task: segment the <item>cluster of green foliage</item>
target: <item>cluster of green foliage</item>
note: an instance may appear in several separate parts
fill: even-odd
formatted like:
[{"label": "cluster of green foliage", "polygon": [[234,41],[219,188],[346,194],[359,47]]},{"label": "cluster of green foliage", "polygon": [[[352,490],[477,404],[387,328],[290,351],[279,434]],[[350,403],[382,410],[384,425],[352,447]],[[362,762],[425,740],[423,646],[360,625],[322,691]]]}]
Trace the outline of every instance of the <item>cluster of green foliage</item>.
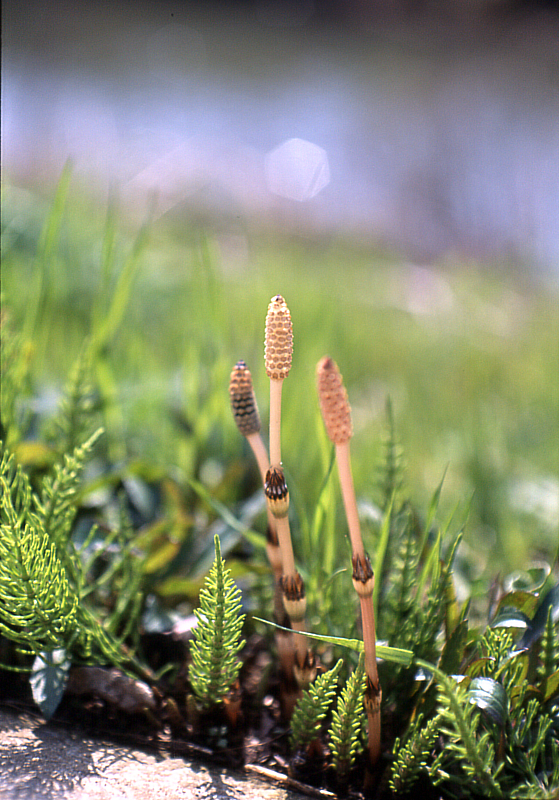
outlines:
[{"label": "cluster of green foliage", "polygon": [[[148,246],[144,229],[122,257],[111,206],[97,268],[71,246],[63,212],[69,176],[65,175],[30,265],[29,244],[8,246],[2,316],[0,635],[12,644],[7,668],[48,674],[45,681],[32,680],[36,698],[48,717],[59,702],[71,664],[110,664],[155,686],[158,682],[139,652],[139,632],[148,628],[154,604],[171,609],[180,601],[201,602],[189,673],[190,687],[204,709],[223,702],[239,674],[243,617],[232,576],[242,585],[245,610],[270,616],[272,587],[264,556],[263,509],[256,475],[231,420],[227,394],[229,371],[240,353],[253,363],[260,361],[261,319],[238,311],[276,293],[242,275],[225,286],[211,240],[197,240],[184,284],[169,269],[160,283],[139,269]],[[399,796],[427,783],[443,796],[553,797],[559,783],[559,670],[556,572],[543,562],[507,577],[488,606],[476,596],[488,588],[473,552],[463,547],[465,525],[490,528],[498,537],[486,551],[502,567],[509,562],[525,517],[514,520],[504,501],[504,482],[490,484],[495,474],[477,444],[471,455],[471,485],[449,469],[446,480],[467,501],[453,509],[445,505],[442,479],[424,513],[416,505],[417,473],[435,436],[427,423],[412,433],[412,413],[396,401],[397,413],[388,408],[384,449],[362,445],[373,440],[371,419],[356,425],[354,471],[373,562],[385,736],[385,789]],[[339,785],[349,778],[363,745],[363,680],[355,600],[348,591],[347,544],[337,533],[341,511],[331,452],[315,407],[309,407],[306,371],[333,344],[346,349],[339,359],[351,393],[373,373],[392,383],[387,362],[375,362],[359,343],[365,328],[402,373],[422,398],[420,418],[434,402],[421,374],[434,355],[409,361],[401,324],[382,311],[384,325],[373,331],[364,310],[346,295],[355,327],[335,318],[333,305],[302,302],[311,294],[308,276],[288,272],[288,259],[302,260],[288,250],[274,261],[286,271],[285,290],[293,316],[301,315],[295,341],[305,342],[304,365],[295,361],[284,403],[284,447],[296,474],[289,476],[298,561],[307,590],[310,627],[322,641],[319,654],[325,666],[336,665],[305,692],[292,718],[291,749],[309,751],[314,740],[324,741]],[[528,420],[512,424],[515,396],[503,403],[500,432],[509,463],[526,450],[543,472],[550,469],[549,455],[540,438],[548,440],[553,404],[535,376],[549,370],[548,329],[536,343],[521,341],[516,371],[531,363],[532,382],[522,387],[539,413],[539,436],[528,435]],[[494,352],[477,376],[464,386],[466,405],[491,373],[506,369]],[[44,387],[67,371],[72,375],[54,414]],[[474,352],[456,330],[450,357],[469,364]],[[394,417],[415,461],[404,468]],[[454,397],[448,386],[447,401],[430,412],[448,415]],[[371,279],[357,263],[354,279],[364,285]],[[360,400],[366,407],[379,392],[370,386]],[[554,559],[548,531],[540,554]],[[442,335],[431,329],[433,351],[441,349]],[[338,678],[345,680],[333,710]],[[24,277],[31,289],[19,299]],[[335,274],[328,255],[324,274]],[[360,402],[351,401],[359,421]],[[169,402],[169,385],[179,387]],[[220,553],[227,554],[229,576]]]},{"label": "cluster of green foliage", "polygon": [[[75,444],[93,420],[94,412],[89,396],[90,384],[81,358],[70,381],[58,415],[50,421],[51,444],[47,449],[49,463],[40,470],[27,472],[7,446],[1,441],[0,483],[0,633],[16,645],[14,662],[3,666],[16,671],[29,670],[29,656],[35,657],[32,671],[32,685],[40,687],[34,697],[47,717],[54,712],[65,689],[65,679],[72,663],[94,664],[109,663],[140,676],[150,676],[150,670],[138,660],[130,648],[143,606],[143,559],[134,547],[135,534],[122,508],[118,527],[104,536],[94,524],[80,543],[76,538],[76,522],[84,468],[102,432],[99,428],[81,444]],[[8,412],[13,408],[12,400],[14,385],[20,374],[9,323],[3,322],[2,343],[13,361],[2,377],[7,390]],[[8,442],[14,438],[15,417],[7,412],[3,417],[3,434]],[[33,677],[36,672],[53,673],[37,684]],[[113,597],[107,602],[108,590]]]},{"label": "cluster of green foliage", "polygon": [[240,637],[245,615],[240,613],[240,592],[233,582],[221,556],[219,538],[216,534],[215,541],[216,557],[203,587],[200,592],[200,607],[194,611],[198,621],[194,634],[194,639],[191,649],[192,662],[190,666],[189,676],[193,691],[203,706],[210,707],[221,701],[230,691],[238,676],[241,665],[238,655],[245,643]]}]

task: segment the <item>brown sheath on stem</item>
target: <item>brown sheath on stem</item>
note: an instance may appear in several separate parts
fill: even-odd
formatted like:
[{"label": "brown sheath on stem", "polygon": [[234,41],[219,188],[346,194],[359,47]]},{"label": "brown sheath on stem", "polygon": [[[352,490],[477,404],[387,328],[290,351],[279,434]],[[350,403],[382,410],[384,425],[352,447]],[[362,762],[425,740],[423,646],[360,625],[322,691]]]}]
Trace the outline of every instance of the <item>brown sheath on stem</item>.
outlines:
[{"label": "brown sheath on stem", "polygon": [[300,669],[300,675],[307,674],[308,670],[304,669],[305,664],[314,663],[313,655],[309,653],[305,637],[297,634],[306,631],[305,620],[306,607],[307,603],[303,579],[293,566],[294,571],[290,574],[284,574],[279,583],[283,592],[283,601],[284,607],[290,619],[291,625],[294,632],[296,655],[296,661]]},{"label": "brown sheath on stem", "polygon": [[280,549],[284,575],[290,576],[295,574],[294,556],[288,519],[289,499],[289,494],[283,471],[280,467],[271,466],[267,473],[264,484],[264,489],[268,510],[274,519],[274,524],[278,539]]},{"label": "brown sheath on stem", "polygon": [[380,691],[376,654],[376,636],[373,604],[374,576],[369,557],[354,554],[352,558],[353,573],[352,577],[354,587],[360,599],[362,626],[365,657],[365,668],[370,681],[377,691]]},{"label": "brown sheath on stem", "polygon": [[287,517],[289,506],[289,494],[283,471],[280,467],[271,467],[267,472],[264,485],[264,490],[270,510],[274,517],[279,518]]},{"label": "brown sheath on stem", "polygon": [[306,630],[305,624],[306,600],[303,580],[296,570],[288,518],[289,500],[289,494],[283,471],[280,467],[271,466],[267,473],[264,485],[268,508],[273,515],[281,553],[283,575],[279,582],[283,596],[283,606],[288,615],[294,634],[297,661],[301,667],[307,658],[307,645],[303,636],[297,635],[302,631]]},{"label": "brown sheath on stem", "polygon": [[292,623],[300,622],[304,619],[306,611],[306,596],[303,579],[297,571],[295,574],[283,576],[280,582],[284,597],[284,605]]},{"label": "brown sheath on stem", "polygon": [[[306,649],[304,657],[302,661],[300,660],[299,653],[294,665],[294,673],[298,684],[301,689],[305,689],[315,680],[318,671],[316,658],[310,649]],[[304,637],[300,636],[297,638],[304,641]]]}]

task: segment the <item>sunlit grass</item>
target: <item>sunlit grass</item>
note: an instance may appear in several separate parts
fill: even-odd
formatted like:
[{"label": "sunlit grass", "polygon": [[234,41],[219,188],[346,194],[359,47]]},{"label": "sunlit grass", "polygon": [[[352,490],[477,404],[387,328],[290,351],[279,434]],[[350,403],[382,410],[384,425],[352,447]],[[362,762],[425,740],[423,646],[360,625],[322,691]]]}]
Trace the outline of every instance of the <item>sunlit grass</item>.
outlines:
[{"label": "sunlit grass", "polygon": [[[328,595],[350,578],[336,571],[348,567],[348,551],[336,481],[326,479],[332,453],[321,426],[314,384],[315,362],[327,353],[339,363],[353,408],[352,460],[357,496],[374,505],[380,499],[377,485],[387,396],[392,399],[398,435],[405,452],[410,498],[424,508],[446,469],[441,502],[443,517],[458,503],[472,506],[464,544],[475,578],[526,566],[535,557],[553,560],[557,546],[557,509],[551,497],[557,487],[558,299],[547,286],[475,264],[450,261],[427,269],[341,239],[282,238],[238,224],[198,226],[159,219],[144,230],[127,222],[115,203],[101,210],[62,184],[51,212],[32,195],[7,187],[4,193],[3,301],[19,329],[32,341],[30,397],[47,398],[61,387],[87,336],[94,342],[96,378],[102,394],[110,460],[123,465],[134,460],[179,480],[200,479],[214,496],[234,510],[258,487],[257,471],[232,419],[227,386],[232,365],[243,358],[251,370],[262,417],[267,418],[268,391],[263,358],[264,319],[269,298],[281,292],[290,307],[294,332],[293,367],[283,387],[282,455],[292,498],[294,548],[307,586],[311,621],[328,625]],[[378,530],[372,521],[366,534],[373,550]]]}]

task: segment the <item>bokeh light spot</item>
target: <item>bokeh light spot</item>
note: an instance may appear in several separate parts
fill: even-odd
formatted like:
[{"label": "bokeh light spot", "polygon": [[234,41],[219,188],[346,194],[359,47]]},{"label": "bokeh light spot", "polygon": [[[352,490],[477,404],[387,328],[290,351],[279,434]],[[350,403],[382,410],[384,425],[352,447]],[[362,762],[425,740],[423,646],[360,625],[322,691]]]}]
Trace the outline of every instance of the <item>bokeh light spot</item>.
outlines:
[{"label": "bokeh light spot", "polygon": [[327,153],[323,148],[309,141],[297,138],[291,138],[267,154],[265,164],[266,181],[269,191],[277,195],[302,202],[312,199],[330,183],[330,171]]}]

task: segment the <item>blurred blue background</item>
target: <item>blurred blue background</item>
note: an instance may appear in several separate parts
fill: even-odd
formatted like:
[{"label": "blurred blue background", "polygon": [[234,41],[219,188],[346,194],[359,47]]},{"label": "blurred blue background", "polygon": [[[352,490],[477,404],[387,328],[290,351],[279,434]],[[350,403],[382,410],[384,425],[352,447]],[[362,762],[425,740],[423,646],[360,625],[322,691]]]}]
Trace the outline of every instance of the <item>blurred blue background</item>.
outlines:
[{"label": "blurred blue background", "polygon": [[515,262],[556,278],[559,274],[559,20],[556,4],[510,4],[493,0],[452,2],[276,2],[262,0],[248,3],[158,2],[7,2],[3,4],[2,154],[4,179],[20,186],[51,190],[69,156],[74,161],[74,173],[103,200],[115,185],[131,213],[143,214],[155,196],[156,215],[192,213],[232,218],[247,217],[265,225],[314,232],[337,231],[403,251],[407,257],[428,261],[450,253],[490,260]]}]

